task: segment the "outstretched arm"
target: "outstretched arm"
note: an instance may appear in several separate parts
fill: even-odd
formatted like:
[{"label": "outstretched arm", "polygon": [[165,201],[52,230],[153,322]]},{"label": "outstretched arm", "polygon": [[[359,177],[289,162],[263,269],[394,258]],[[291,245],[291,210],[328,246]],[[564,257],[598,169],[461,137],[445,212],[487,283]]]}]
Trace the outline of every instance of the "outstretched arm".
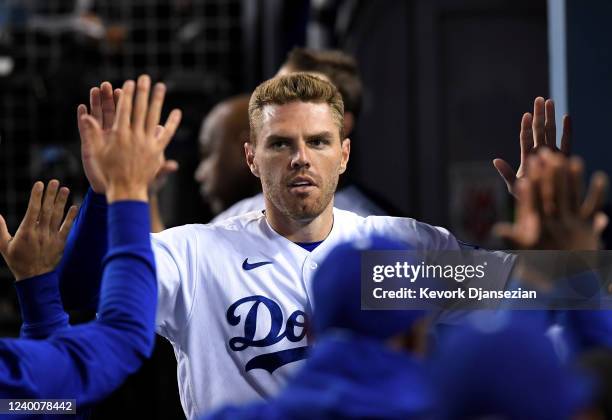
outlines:
[{"label": "outstretched arm", "polygon": [[109,253],[105,260],[98,321],[58,331],[46,340],[30,340],[18,339],[0,340],[0,394],[5,398],[57,398],[76,399],[78,408],[103,398],[123,382],[128,375],[138,369],[145,357],[149,356],[153,346],[156,288],[154,261],[149,242],[148,206],[143,202],[125,201],[111,205],[109,209]]},{"label": "outstretched arm", "polygon": [[[86,196],[67,242],[65,254],[58,270],[60,279],[61,295],[66,309],[96,310],[99,300],[100,284],[102,276],[102,260],[108,249],[106,236],[107,204],[105,195],[107,178],[99,163],[96,153],[96,146],[107,144],[112,139],[114,123],[122,90],[113,88],[109,82],[103,82],[100,87],[94,87],[90,92],[90,110],[82,103],[77,109],[77,116],[81,145],[81,151],[83,166],[91,187]],[[169,126],[170,118],[164,126],[159,125],[159,110],[153,133],[157,140],[173,134],[176,127]],[[163,175],[176,170],[176,162],[166,161],[162,155],[159,174]],[[158,84],[157,94],[153,99],[162,103],[165,91],[163,84]],[[98,130],[89,129],[92,122],[97,126]],[[97,144],[96,137],[100,140]]]},{"label": "outstretched arm", "polygon": [[64,210],[69,192],[65,187],[59,188],[59,181],[51,180],[43,196],[44,185],[39,181],[33,186],[26,214],[15,235],[11,237],[3,220],[0,216],[0,252],[15,276],[17,293],[20,303],[23,322],[20,335],[25,338],[44,338],[52,333],[68,326],[68,317],[63,309],[59,293],[57,274],[54,270],[62,254],[65,242],[76,213],[76,207],[71,207],[64,221]]},{"label": "outstretched arm", "polygon": [[84,170],[91,187],[85,197],[66,245],[64,256],[58,268],[61,296],[66,309],[88,310],[93,311],[97,310],[102,276],[102,261],[108,249],[107,238],[107,204],[105,195],[106,181],[104,174],[96,158],[91,132],[86,129],[85,116],[90,115],[102,129],[103,142],[109,142],[111,135],[118,101],[121,96],[121,89],[114,89],[109,82],[103,82],[100,87],[95,87],[90,90],[90,104],[89,113],[86,105],[80,104],[77,108],[77,122],[81,144],[81,157]]},{"label": "outstretched arm", "polygon": [[[163,87],[156,87],[151,105],[147,105],[151,81],[146,77],[140,77],[138,84],[138,93],[133,106],[134,82],[126,82],[109,142],[101,142],[100,128],[96,121],[87,119],[87,130],[92,130],[92,151],[106,179],[106,194],[108,202],[109,251],[104,260],[104,277],[100,297],[99,317],[96,322],[79,326],[52,336],[47,341],[13,340],[0,341],[0,395],[15,397],[75,398],[80,406],[103,398],[121,383],[128,374],[136,370],[152,350],[154,334],[155,308],[157,289],[154,263],[149,237],[150,223],[148,215],[147,186],[153,178],[162,159],[164,149],[180,120],[180,113],[174,110],[169,117],[168,131],[158,138],[153,137],[149,128],[159,115],[163,98]],[[9,262],[9,267],[20,277],[14,269],[16,265]]]}]

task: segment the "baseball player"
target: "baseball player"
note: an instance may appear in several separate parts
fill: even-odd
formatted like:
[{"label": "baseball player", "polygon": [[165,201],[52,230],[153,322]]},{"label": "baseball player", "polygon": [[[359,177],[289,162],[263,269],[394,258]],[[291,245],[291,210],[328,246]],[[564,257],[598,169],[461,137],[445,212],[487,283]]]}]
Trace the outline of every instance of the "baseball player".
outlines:
[{"label": "baseball player", "polygon": [[[152,245],[157,263],[158,289],[157,332],[172,342],[177,360],[180,397],[186,415],[191,418],[226,403],[239,403],[275,394],[302,363],[308,351],[305,323],[306,314],[312,311],[311,281],[320,263],[335,245],[367,236],[378,235],[394,238],[418,250],[458,250],[461,244],[447,230],[410,219],[379,216],[365,218],[333,207],[333,198],[339,177],[347,167],[350,153],[350,140],[342,135],[344,110],[341,97],[333,85],[313,75],[298,73],[272,78],[258,86],[252,95],[249,106],[250,140],[245,146],[246,159],[252,173],[260,179],[265,199],[265,210],[252,212],[210,225],[185,225],[152,235]],[[82,131],[83,163],[92,187],[77,219],[66,251],[62,279],[65,301],[82,306],[95,305],[97,298],[96,272],[105,249],[103,233],[105,177],[97,169],[95,159],[87,153],[89,141],[87,132]],[[113,98],[111,84],[104,83],[100,100],[92,104],[91,114],[100,116],[99,136],[104,136],[105,122],[112,116]],[[510,268],[507,255],[497,254],[504,269],[489,280],[492,288],[504,289]],[[139,88],[145,88],[151,81],[142,75],[138,81]]]},{"label": "baseball player", "polygon": [[[307,72],[319,75],[327,79],[337,87],[342,97],[344,105],[344,136],[350,136],[358,121],[362,106],[362,83],[355,59],[349,55],[339,50],[316,50],[297,47],[290,51],[285,61],[276,75],[285,75],[298,72]],[[390,208],[386,207],[387,211],[369,197],[351,178],[349,173],[341,180],[334,197],[334,206],[340,209],[347,210],[365,217],[372,215],[387,215]],[[242,199],[214,217],[213,222],[219,221],[248,212],[265,208],[265,202],[263,192],[258,194]]]}]

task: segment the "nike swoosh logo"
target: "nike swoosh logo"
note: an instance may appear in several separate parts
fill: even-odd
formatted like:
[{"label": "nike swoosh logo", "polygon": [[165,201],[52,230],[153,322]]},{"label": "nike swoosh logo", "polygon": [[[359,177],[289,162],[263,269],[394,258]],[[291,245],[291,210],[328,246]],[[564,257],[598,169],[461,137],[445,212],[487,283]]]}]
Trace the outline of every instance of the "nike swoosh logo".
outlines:
[{"label": "nike swoosh logo", "polygon": [[242,265],[242,268],[247,271],[250,270],[257,268],[261,266],[269,264],[273,264],[273,262],[271,261],[265,261],[253,263],[248,263],[248,258],[246,259],[245,259]]}]

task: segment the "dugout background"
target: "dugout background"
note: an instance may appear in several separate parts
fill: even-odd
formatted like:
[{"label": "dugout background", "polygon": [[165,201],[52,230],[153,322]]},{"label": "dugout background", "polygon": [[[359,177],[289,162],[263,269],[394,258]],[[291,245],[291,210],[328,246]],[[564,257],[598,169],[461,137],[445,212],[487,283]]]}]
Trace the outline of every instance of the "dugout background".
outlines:
[{"label": "dugout background", "polygon": [[[490,162],[496,156],[518,165],[518,135],[521,113],[531,110],[534,96],[549,96],[550,4],[542,0],[17,0],[0,0],[0,211],[14,232],[27,204],[28,193],[34,180],[57,177],[71,187],[74,201],[79,202],[86,186],[81,167],[75,117],[76,104],[87,101],[88,89],[106,79],[116,84],[145,72],[169,85],[167,108],[181,106],[185,120],[166,154],[180,162],[181,170],[170,178],[161,195],[162,212],[168,226],[207,221],[211,214],[199,197],[193,174],[198,160],[197,137],[200,121],[213,104],[230,95],[252,90],[260,81],[273,75],[293,45],[341,48],[357,57],[366,88],[362,116],[354,135],[350,166],[353,177],[396,214],[450,227],[461,239],[488,244],[491,223],[510,216],[510,201]],[[95,418],[117,417],[120,406],[122,417],[161,419],[180,417],[174,356],[168,344],[159,340],[153,360],[93,413]],[[595,105],[612,113],[610,85],[597,84],[612,69],[610,54],[598,50],[597,63],[605,67],[592,73],[579,66],[572,67],[570,88],[578,91],[584,79],[591,83],[570,109],[582,118],[575,121],[577,136],[590,121],[583,105],[593,102],[592,89],[605,87]],[[5,335],[17,335],[20,321],[8,270],[1,266],[0,325]],[[568,14],[569,27],[588,21],[590,16],[612,16],[605,0],[592,0],[589,10]],[[585,53],[590,38],[580,38],[577,30],[567,32],[570,58]],[[600,141],[581,140],[580,151],[591,161],[602,155]],[[558,0],[571,12],[579,2]],[[587,35],[602,42],[601,33],[593,29]],[[72,314],[75,320],[85,320],[92,314]]]}]

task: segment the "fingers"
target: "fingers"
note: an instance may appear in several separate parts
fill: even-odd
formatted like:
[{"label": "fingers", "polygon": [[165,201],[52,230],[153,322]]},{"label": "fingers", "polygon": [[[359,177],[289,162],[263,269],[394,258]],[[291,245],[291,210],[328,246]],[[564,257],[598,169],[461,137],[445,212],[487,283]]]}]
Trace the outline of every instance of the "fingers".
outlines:
[{"label": "fingers", "polygon": [[84,104],[80,104],[77,108],[77,122],[78,128],[82,142],[86,142],[88,140],[84,135],[85,128],[83,125],[83,117],[88,114],[87,109],[87,108]]},{"label": "fingers", "polygon": [[595,215],[601,208],[605,200],[608,183],[608,178],[606,174],[602,172],[596,172],[591,179],[589,190],[580,211],[580,215],[585,219],[589,219],[595,216]]},{"label": "fingers", "polygon": [[533,143],[534,147],[541,147],[546,145],[545,120],[545,102],[543,97],[537,97],[534,102],[534,108],[532,125],[533,135]]},{"label": "fingers", "polygon": [[6,250],[8,246],[9,241],[11,240],[11,236],[8,230],[6,222],[4,218],[0,214],[0,252],[4,255]]},{"label": "fingers", "polygon": [[129,80],[124,83],[122,91],[119,97],[119,101],[117,107],[117,115],[113,126],[113,130],[124,130],[129,129],[132,110],[132,105],[135,86],[134,81]]},{"label": "fingers", "polygon": [[553,100],[549,99],[545,101],[545,140],[547,145],[552,148],[556,150],[556,126],[555,109]]},{"label": "fingers", "polygon": [[601,235],[608,225],[609,221],[609,220],[608,216],[604,213],[603,212],[599,212],[595,214],[593,221],[593,229],[597,235]]},{"label": "fingers", "polygon": [[59,230],[59,236],[63,243],[66,241],[72,226],[75,218],[77,214],[77,206],[71,206],[67,213],[67,214]]},{"label": "fingers", "polygon": [[69,194],[69,189],[65,187],[60,188],[54,203],[52,213],[50,224],[50,228],[52,232],[58,231],[64,215],[64,209],[66,205]]},{"label": "fingers", "polygon": [[543,171],[541,159],[540,154],[536,154],[530,156],[527,162],[528,172],[528,178],[529,178],[531,187],[534,192],[533,203],[534,201],[534,207],[540,214],[544,214],[543,198],[545,195],[542,191],[542,183]]},{"label": "fingers", "polygon": [[141,75],[137,81],[137,89],[136,98],[134,104],[132,124],[133,124],[133,128],[144,131],[145,129],[145,121],[147,116],[149,96],[151,81],[148,75]]},{"label": "fingers", "polygon": [[175,160],[166,160],[162,167],[159,171],[163,171],[168,174],[171,173],[176,172],[179,168],[179,163]]},{"label": "fingers", "polygon": [[31,191],[29,203],[23,220],[22,221],[21,226],[29,228],[35,226],[38,220],[41,209],[41,201],[43,193],[44,188],[44,184],[38,180],[33,186]]},{"label": "fingers", "polygon": [[101,97],[101,90],[97,87],[95,87],[90,90],[90,114],[101,126],[103,123],[103,119]]},{"label": "fingers", "polygon": [[94,118],[86,114],[81,116],[80,120],[81,124],[81,135],[82,145],[88,147],[92,147],[96,149],[102,145],[103,139],[102,133],[102,129],[100,125]]},{"label": "fingers", "polygon": [[112,85],[108,82],[103,82],[100,87],[101,95],[102,123],[102,127],[105,131],[111,129],[114,123],[115,113],[116,108],[115,105],[114,95]]},{"label": "fingers", "polygon": [[583,192],[583,177],[584,165],[581,159],[577,157],[571,157],[569,163],[570,180],[568,184],[569,190],[570,209],[573,213],[577,213],[580,208]]},{"label": "fingers", "polygon": [[182,112],[178,109],[174,109],[168,117],[164,126],[164,129],[158,139],[161,148],[165,148],[166,146],[174,135],[180,123],[182,116]]},{"label": "fingers", "polygon": [[552,154],[548,149],[547,151],[551,158],[553,174],[555,195],[555,205],[559,213],[560,217],[568,217],[570,214],[571,203],[570,202],[570,183],[569,168],[567,160],[556,153]]},{"label": "fingers", "polygon": [[150,107],[149,112],[147,116],[146,127],[147,136],[150,137],[152,136],[157,138],[159,123],[165,95],[166,89],[165,85],[162,83],[157,83],[154,88]]},{"label": "fingers", "polygon": [[44,229],[49,229],[51,220],[54,212],[54,205],[58,191],[59,187],[59,182],[56,180],[51,180],[47,185],[42,202],[42,208],[40,212],[39,218],[39,222],[38,227]]},{"label": "fingers", "polygon": [[157,125],[155,128],[154,134],[154,138],[157,139],[162,135],[164,131],[164,127],[161,125]]},{"label": "fingers", "polygon": [[537,211],[536,202],[534,198],[534,188],[532,182],[527,179],[522,179],[517,182],[516,189],[518,199],[517,212],[517,220],[524,222],[535,215]]},{"label": "fingers", "polygon": [[561,139],[560,148],[561,152],[567,156],[571,155],[571,142],[572,132],[571,119],[569,115],[564,115],[562,123],[563,127],[562,128],[562,135]]},{"label": "fingers", "polygon": [[509,192],[512,193],[514,184],[516,181],[516,176],[514,171],[510,165],[505,161],[501,159],[494,159],[493,162],[494,167],[495,167],[504,180]]},{"label": "fingers", "polygon": [[524,113],[521,122],[520,139],[521,163],[525,162],[528,156],[532,150],[534,146],[534,141],[532,125],[533,123],[533,116],[529,113]]},{"label": "fingers", "polygon": [[529,180],[524,178],[516,181],[516,191],[517,197],[516,206],[516,219],[514,223],[499,223],[494,226],[493,230],[494,234],[519,246],[525,248],[532,247],[537,241],[539,237],[541,228],[541,222],[535,207],[533,188]]},{"label": "fingers", "polygon": [[115,104],[115,108],[117,108],[122,92],[122,90],[118,88],[114,90],[113,95],[114,100]]}]

